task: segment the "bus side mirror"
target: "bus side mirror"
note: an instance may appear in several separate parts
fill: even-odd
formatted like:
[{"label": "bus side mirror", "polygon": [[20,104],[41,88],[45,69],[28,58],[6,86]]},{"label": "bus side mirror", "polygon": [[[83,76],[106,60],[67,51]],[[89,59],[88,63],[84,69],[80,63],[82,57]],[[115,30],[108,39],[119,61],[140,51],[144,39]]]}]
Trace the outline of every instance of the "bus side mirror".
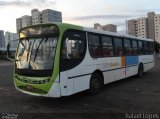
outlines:
[{"label": "bus side mirror", "polygon": [[18,40],[11,40],[13,41],[9,41],[7,47],[7,59],[14,61],[15,59],[15,54],[18,43]]}]

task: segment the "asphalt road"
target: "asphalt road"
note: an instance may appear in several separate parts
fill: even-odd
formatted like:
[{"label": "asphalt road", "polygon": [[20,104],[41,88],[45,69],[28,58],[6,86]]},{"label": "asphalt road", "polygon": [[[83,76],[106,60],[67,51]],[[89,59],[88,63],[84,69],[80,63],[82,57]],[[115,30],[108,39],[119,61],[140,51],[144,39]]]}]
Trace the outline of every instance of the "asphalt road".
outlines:
[{"label": "asphalt road", "polygon": [[[145,73],[143,78],[132,77],[106,85],[101,93],[97,95],[92,96],[85,92],[84,92],[67,97],[59,98],[58,99],[41,97],[37,97],[21,93],[15,89],[14,84],[12,78],[13,68],[13,64],[9,63],[1,62],[0,65],[0,112],[5,113],[9,113],[30,115],[33,114],[41,116],[36,118],[37,119],[46,118],[47,115],[54,116],[58,118],[67,118],[68,114],[70,114],[68,118],[73,117],[86,118],[84,117],[96,118],[100,116],[103,117],[107,116],[111,117],[116,116],[116,118],[127,118],[125,114],[134,113],[155,114],[157,115],[156,119],[160,118],[160,115],[156,114],[160,113],[160,58],[157,58],[155,67],[151,70]],[[82,116],[85,115],[85,117]]]}]

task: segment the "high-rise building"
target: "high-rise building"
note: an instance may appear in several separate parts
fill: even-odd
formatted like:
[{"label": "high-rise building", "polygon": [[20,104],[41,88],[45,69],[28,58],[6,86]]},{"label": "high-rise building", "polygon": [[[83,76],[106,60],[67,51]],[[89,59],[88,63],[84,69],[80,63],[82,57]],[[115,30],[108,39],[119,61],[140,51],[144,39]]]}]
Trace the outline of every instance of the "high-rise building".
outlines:
[{"label": "high-rise building", "polygon": [[136,36],[136,20],[134,19],[130,20],[128,20],[127,23],[127,27],[128,25],[127,30],[127,34],[131,35]]},{"label": "high-rise building", "polygon": [[147,18],[140,18],[136,20],[136,36],[138,37],[147,38],[148,34],[147,23]]},{"label": "high-rise building", "polygon": [[41,12],[42,16],[42,23],[56,22],[62,22],[62,16],[61,12],[49,9],[46,9]]},{"label": "high-rise building", "polygon": [[[18,37],[19,36],[15,33],[7,32],[5,32],[5,46],[7,49],[7,45],[9,41],[16,40]],[[11,45],[12,48],[15,48],[17,44],[16,42],[13,42]]]},{"label": "high-rise building", "polygon": [[136,19],[128,20],[126,24],[127,24],[127,32],[130,36],[131,35],[139,37],[149,38],[154,40],[160,43],[160,14],[155,14],[154,12],[150,12],[147,14],[147,18],[140,18]]},{"label": "high-rise building", "polygon": [[18,18],[17,17],[16,22],[17,34],[22,27],[22,18]]},{"label": "high-rise building", "polygon": [[4,31],[2,30],[0,30],[0,48],[5,48],[5,42],[4,35]]},{"label": "high-rise building", "polygon": [[39,9],[33,9],[31,10],[32,20],[32,24],[35,25],[33,24],[38,24],[42,23],[42,15],[40,11],[37,10]]},{"label": "high-rise building", "polygon": [[62,14],[61,12],[49,9],[46,9],[40,12],[38,9],[32,9],[31,12],[31,16],[26,15],[21,17],[22,18],[18,18],[16,19],[17,33],[21,28],[31,25],[43,23],[56,22],[62,22]]},{"label": "high-rise building", "polygon": [[32,25],[32,17],[28,15],[24,15],[23,17],[22,15],[22,28],[25,27]]},{"label": "high-rise building", "polygon": [[155,13],[154,12],[150,12],[147,14],[148,18],[148,38],[153,39],[155,39],[155,28],[154,25],[155,27],[154,23],[154,19]]},{"label": "high-rise building", "polygon": [[147,18],[137,18],[139,19],[135,19],[129,20],[127,22],[127,34],[132,35],[138,37],[147,38],[148,34],[147,23]]},{"label": "high-rise building", "polygon": [[112,24],[102,25],[98,24],[100,23],[95,23],[94,26],[95,29],[100,29],[106,31],[113,32],[117,32],[117,26]]},{"label": "high-rise building", "polygon": [[154,17],[154,21],[155,25],[154,23],[155,29],[155,40],[160,43],[160,13],[159,15],[155,15]]}]

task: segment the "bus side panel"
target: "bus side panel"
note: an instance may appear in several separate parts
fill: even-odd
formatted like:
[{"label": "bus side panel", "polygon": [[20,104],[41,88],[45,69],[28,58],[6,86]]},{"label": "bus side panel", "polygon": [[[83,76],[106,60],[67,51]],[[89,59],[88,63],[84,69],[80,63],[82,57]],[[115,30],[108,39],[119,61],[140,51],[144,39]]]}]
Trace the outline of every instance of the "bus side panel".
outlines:
[{"label": "bus side panel", "polygon": [[74,81],[74,93],[75,93],[85,90],[89,89],[89,84],[91,75],[87,75],[87,76],[78,77],[73,79],[70,79]]},{"label": "bus side panel", "polygon": [[126,56],[126,77],[129,77],[137,74],[138,70],[138,64],[139,60],[138,56]]},{"label": "bus side panel", "polygon": [[68,83],[70,82],[67,83],[68,78],[67,71],[63,71],[65,72],[60,72],[60,83],[61,95],[63,96],[67,96],[68,94],[72,94],[73,92],[73,83]]},{"label": "bus side panel", "polygon": [[100,58],[98,59],[98,63],[97,67],[98,66],[97,68],[101,71],[103,72],[104,80],[104,84],[105,84],[121,79],[122,77],[126,77],[125,76],[123,73],[123,70],[125,69],[121,69],[121,57],[107,57],[105,58]]},{"label": "bus side panel", "polygon": [[90,81],[92,73],[96,70],[94,69],[97,69],[97,60],[93,60],[89,55],[89,53],[87,50],[86,55],[84,59],[86,59],[82,61],[81,64],[80,64],[76,67],[70,70],[68,70],[69,75],[70,79],[68,79],[73,81],[74,88],[73,89],[73,93],[77,93],[81,91],[83,91],[89,89],[90,85]]},{"label": "bus side panel", "polygon": [[143,63],[144,69],[144,71],[148,71],[150,69],[154,66],[154,59],[153,55],[142,55],[140,56],[139,57],[139,63]]},{"label": "bus side panel", "polygon": [[138,66],[133,66],[131,67],[127,67],[126,70],[126,78],[137,74],[138,70]]}]

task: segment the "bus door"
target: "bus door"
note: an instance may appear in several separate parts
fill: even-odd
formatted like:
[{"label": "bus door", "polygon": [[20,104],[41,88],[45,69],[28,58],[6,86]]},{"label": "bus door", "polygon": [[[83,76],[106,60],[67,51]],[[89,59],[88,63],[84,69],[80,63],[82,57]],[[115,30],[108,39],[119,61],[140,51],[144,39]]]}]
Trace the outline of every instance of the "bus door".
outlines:
[{"label": "bus door", "polygon": [[84,69],[79,69],[80,66],[79,65],[82,61],[84,58],[86,50],[86,40],[85,42],[86,37],[85,32],[74,30],[69,30],[64,34],[62,42],[61,55],[60,69],[61,69],[60,75],[61,89],[62,90],[66,91],[62,93],[66,93],[66,95],[70,95],[74,93],[74,81],[76,77],[77,76],[81,74],[81,71],[79,71]]}]

